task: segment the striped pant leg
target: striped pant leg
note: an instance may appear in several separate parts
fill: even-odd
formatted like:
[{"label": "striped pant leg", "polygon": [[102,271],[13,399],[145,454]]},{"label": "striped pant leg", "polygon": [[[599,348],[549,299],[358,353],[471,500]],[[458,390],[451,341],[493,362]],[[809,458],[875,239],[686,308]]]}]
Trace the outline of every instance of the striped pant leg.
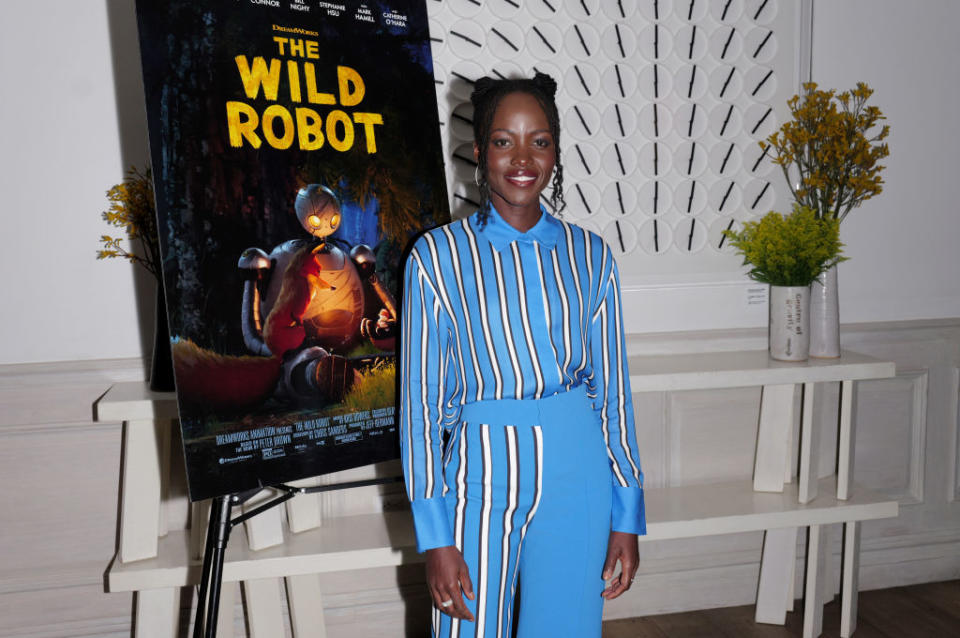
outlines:
[{"label": "striped pant leg", "polygon": [[584,427],[584,420],[571,420],[567,423],[544,423],[544,461],[541,498],[536,516],[527,533],[520,562],[520,601],[518,638],[601,638],[604,581],[601,574],[609,538],[612,494],[610,469],[605,447],[599,427]]},{"label": "striped pant leg", "polygon": [[510,638],[519,559],[524,537],[536,511],[542,480],[542,432],[538,426],[467,425],[462,424],[451,443],[451,453],[445,469],[447,484],[451,491],[447,496],[447,507],[457,546],[463,554],[475,592],[475,601],[464,600],[475,617],[475,622],[458,620],[434,610],[433,635],[437,638]]}]

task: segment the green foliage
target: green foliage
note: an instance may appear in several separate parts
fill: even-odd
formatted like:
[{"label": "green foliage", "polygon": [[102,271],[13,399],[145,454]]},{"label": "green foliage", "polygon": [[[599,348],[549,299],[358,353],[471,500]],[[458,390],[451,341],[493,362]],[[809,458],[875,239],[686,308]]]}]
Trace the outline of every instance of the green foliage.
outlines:
[{"label": "green foliage", "polygon": [[749,276],[756,281],[778,286],[805,286],[810,284],[823,272],[846,258],[841,256],[843,244],[839,240],[840,220],[829,217],[819,218],[813,209],[795,204],[793,213],[785,216],[772,211],[758,221],[745,222],[740,232],[729,230],[725,232],[731,243],[744,257],[744,265],[752,265]]},{"label": "green foliage", "polygon": [[361,379],[356,382],[342,403],[342,411],[346,413],[374,409],[395,404],[395,374],[396,368],[394,362],[386,362],[364,373]]},{"label": "green foliage", "polygon": [[124,237],[103,234],[100,239],[102,247],[97,253],[97,259],[122,258],[144,267],[149,272],[159,281],[161,274],[161,262],[159,250],[156,211],[151,172],[149,167],[142,172],[135,167],[131,167],[122,183],[114,185],[106,192],[111,207],[100,216],[110,225],[123,230],[125,236],[130,242],[139,242],[139,250],[135,252],[126,250],[121,243]]}]

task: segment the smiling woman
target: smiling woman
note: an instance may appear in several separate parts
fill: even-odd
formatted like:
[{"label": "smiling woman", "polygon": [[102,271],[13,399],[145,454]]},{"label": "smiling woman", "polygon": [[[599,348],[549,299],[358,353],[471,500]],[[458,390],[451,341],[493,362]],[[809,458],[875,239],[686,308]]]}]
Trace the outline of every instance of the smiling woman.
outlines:
[{"label": "smiling woman", "polygon": [[415,242],[406,266],[402,323],[400,424],[402,460],[420,551],[427,553],[427,583],[434,603],[433,636],[511,636],[515,591],[522,590],[517,631],[521,638],[565,636],[600,638],[603,601],[627,591],[638,566],[637,535],[645,533],[642,475],[636,441],[620,310],[619,274],[611,252],[600,237],[550,215],[540,203],[543,191],[552,184],[551,206],[562,210],[562,167],[559,156],[560,131],[553,79],[539,73],[533,80],[478,80],[473,94],[476,172],[483,205],[473,216],[427,232]]}]

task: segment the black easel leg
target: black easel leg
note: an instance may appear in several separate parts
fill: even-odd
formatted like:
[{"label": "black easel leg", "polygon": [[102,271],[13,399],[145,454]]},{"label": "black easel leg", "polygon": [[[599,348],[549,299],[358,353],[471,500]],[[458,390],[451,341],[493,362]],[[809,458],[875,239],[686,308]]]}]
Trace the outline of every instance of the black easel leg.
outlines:
[{"label": "black easel leg", "polygon": [[[202,638],[206,635],[213,636],[209,631],[209,626],[212,620],[215,628],[217,608],[219,601],[220,579],[222,575],[223,554],[216,551],[219,540],[225,536],[222,529],[226,525],[228,536],[230,523],[230,495],[214,497],[211,505],[197,603],[192,638]],[[216,603],[208,608],[208,590],[211,595],[215,594],[217,599]],[[215,579],[211,578],[211,573],[215,574]],[[219,568],[215,565],[219,559]]]},{"label": "black easel leg", "polygon": [[215,638],[218,620],[223,568],[226,547],[229,540],[230,531],[232,527],[231,512],[233,495],[228,495],[223,497],[219,497],[219,501],[213,504],[220,508],[214,539],[209,590],[210,594],[206,616],[206,638]]}]

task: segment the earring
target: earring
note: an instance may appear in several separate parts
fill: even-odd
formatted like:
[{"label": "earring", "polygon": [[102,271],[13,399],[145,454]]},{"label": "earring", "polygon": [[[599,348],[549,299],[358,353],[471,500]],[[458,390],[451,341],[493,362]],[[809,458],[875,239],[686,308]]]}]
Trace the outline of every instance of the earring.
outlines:
[{"label": "earring", "polygon": [[475,182],[478,187],[480,186],[479,165],[475,165]]}]

